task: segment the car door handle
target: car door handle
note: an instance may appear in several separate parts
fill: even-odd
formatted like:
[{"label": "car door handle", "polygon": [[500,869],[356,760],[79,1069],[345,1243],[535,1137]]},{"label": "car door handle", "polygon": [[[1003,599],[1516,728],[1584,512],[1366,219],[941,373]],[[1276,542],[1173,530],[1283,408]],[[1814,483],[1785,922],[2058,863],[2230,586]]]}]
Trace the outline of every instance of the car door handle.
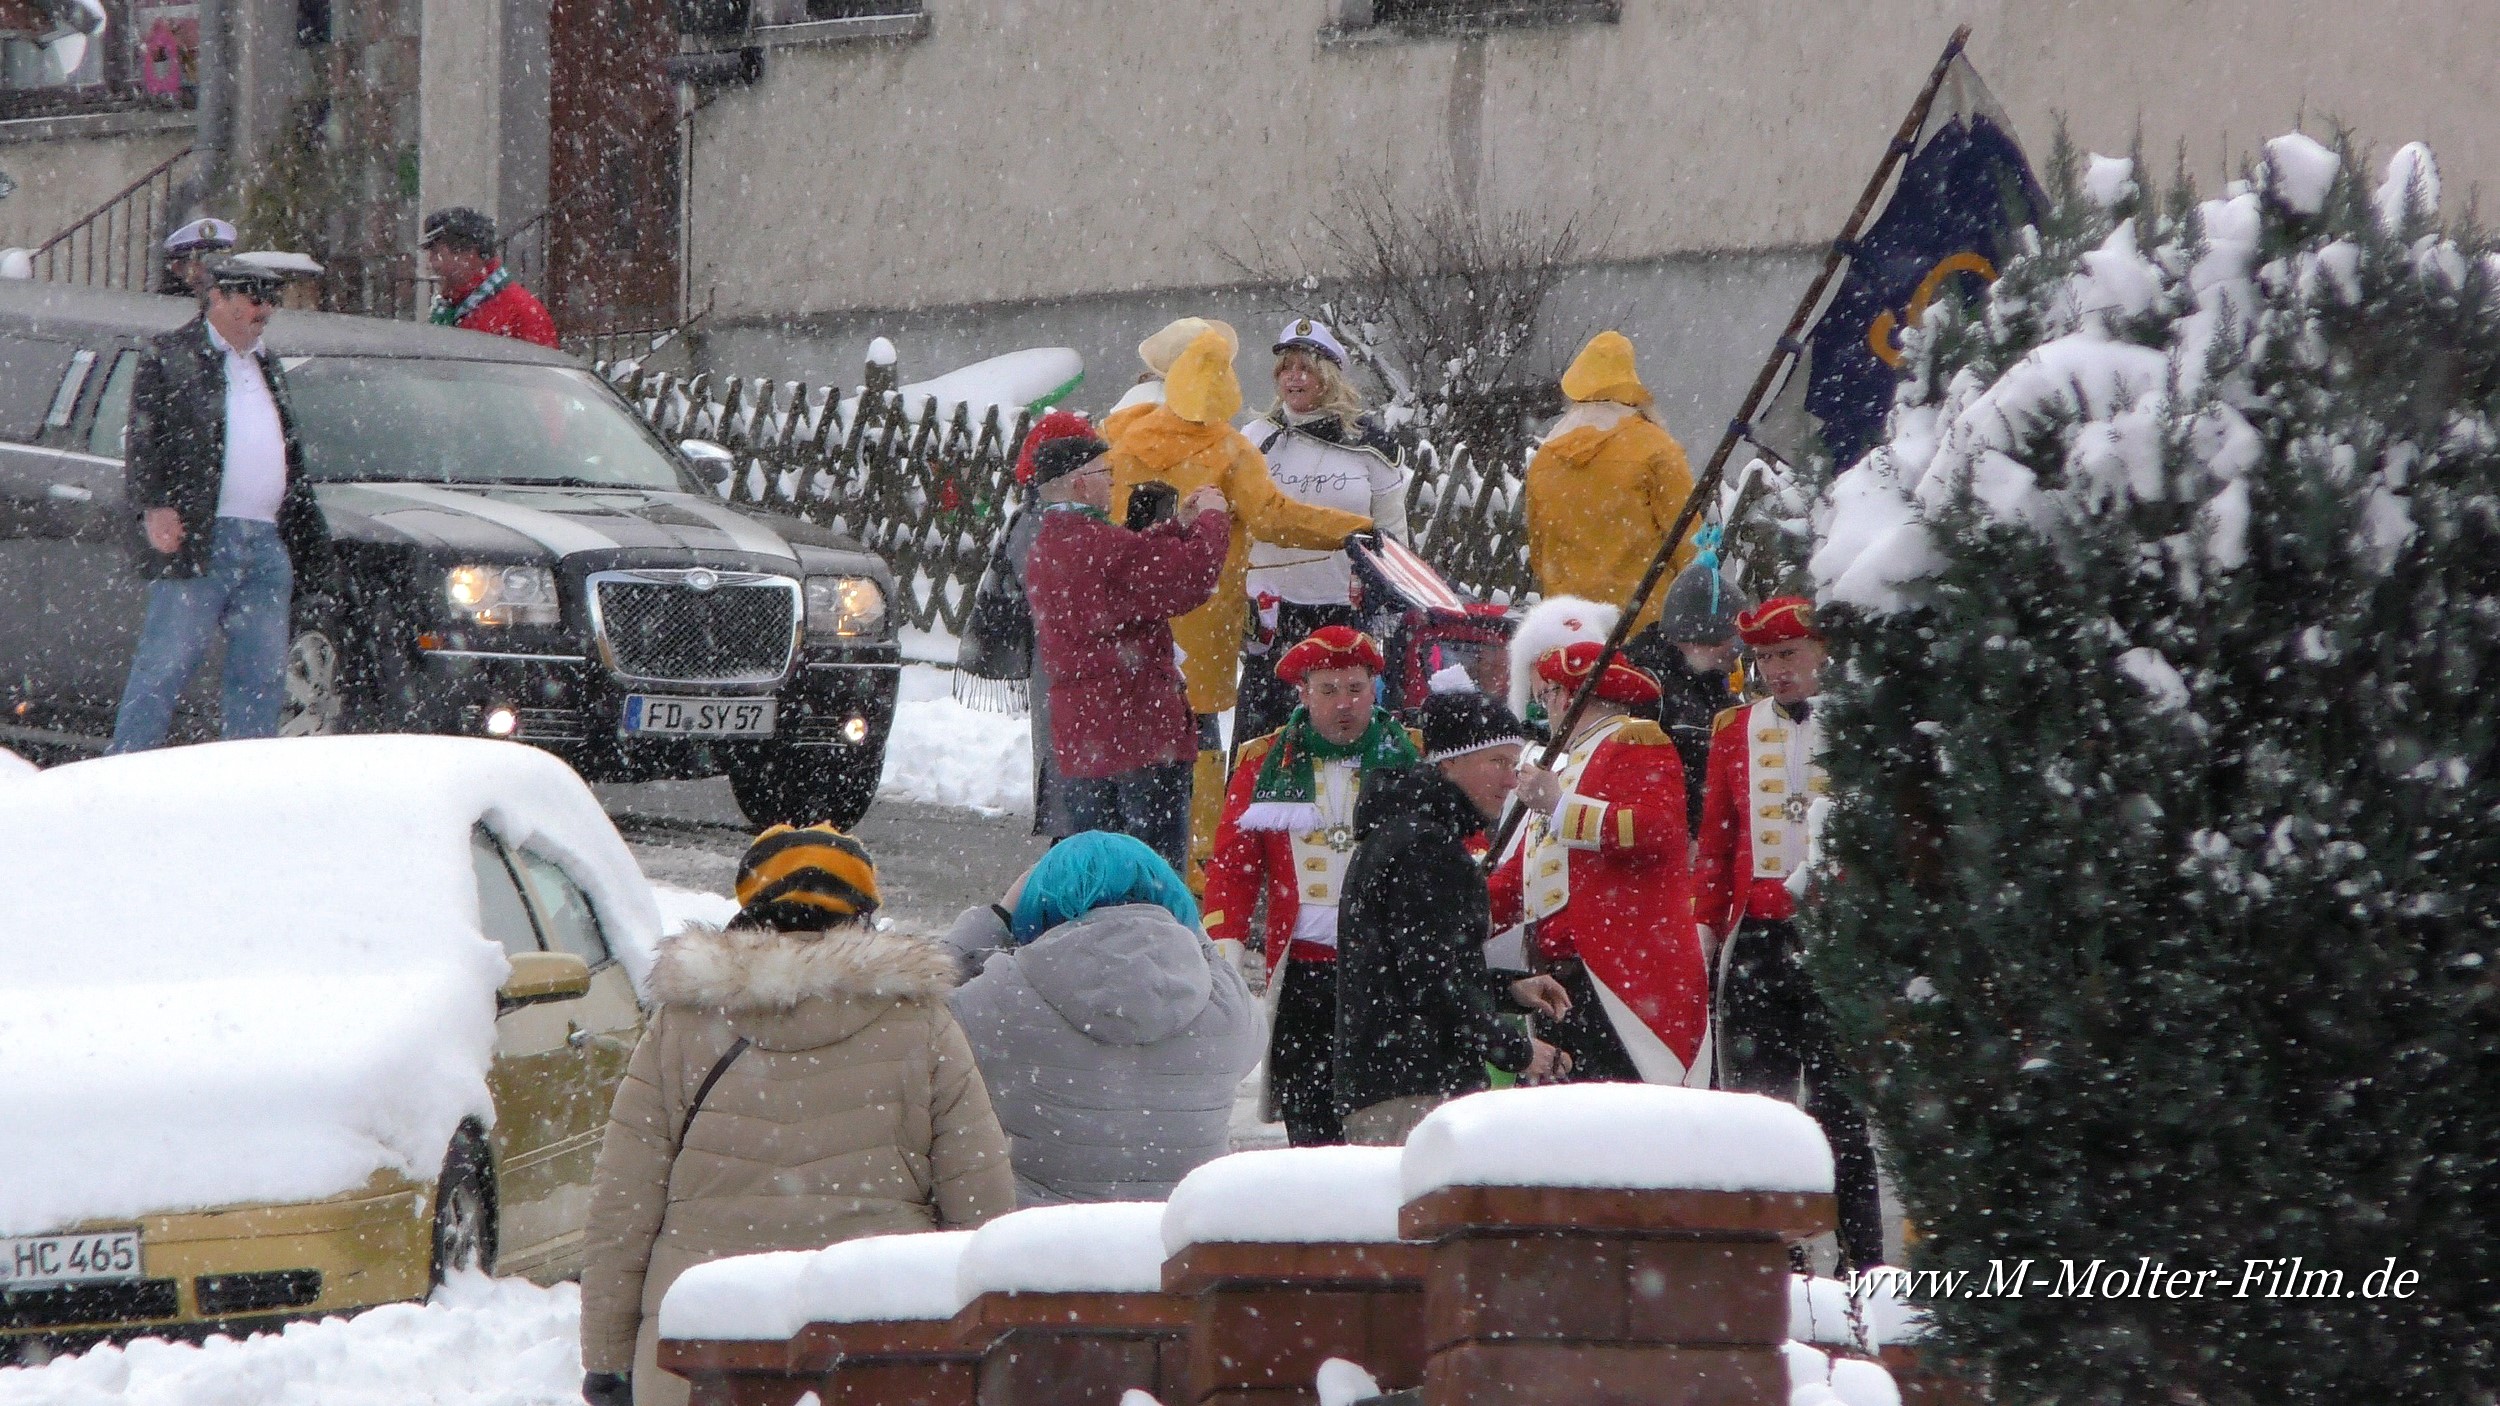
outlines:
[{"label": "car door handle", "polygon": [[47,490],[47,495],[50,499],[61,502],[82,503],[92,501],[94,495],[92,490],[81,485],[66,483],[52,483]]}]

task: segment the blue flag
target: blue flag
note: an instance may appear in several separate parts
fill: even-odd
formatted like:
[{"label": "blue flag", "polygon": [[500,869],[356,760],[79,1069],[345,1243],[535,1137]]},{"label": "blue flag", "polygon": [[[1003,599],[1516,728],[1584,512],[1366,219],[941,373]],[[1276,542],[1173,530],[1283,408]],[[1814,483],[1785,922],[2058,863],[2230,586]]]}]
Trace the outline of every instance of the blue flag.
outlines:
[{"label": "blue flag", "polygon": [[1769,396],[1748,438],[1777,458],[1803,463],[1816,434],[1834,466],[1846,469],[1877,443],[1905,368],[1900,340],[1903,329],[1916,325],[1930,305],[1949,296],[1975,301],[2013,253],[2015,233],[2035,220],[2046,203],[2006,119],[1967,58],[1957,54],[1886,200],[1853,243],[1844,246],[1845,268],[1825,294],[1782,381]]}]

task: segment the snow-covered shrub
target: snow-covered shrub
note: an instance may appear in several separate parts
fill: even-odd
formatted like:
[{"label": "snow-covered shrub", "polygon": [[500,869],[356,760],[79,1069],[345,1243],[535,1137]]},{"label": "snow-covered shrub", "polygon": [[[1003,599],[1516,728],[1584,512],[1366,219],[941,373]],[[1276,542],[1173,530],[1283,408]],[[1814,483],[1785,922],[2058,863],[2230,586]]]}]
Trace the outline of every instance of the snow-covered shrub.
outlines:
[{"label": "snow-covered shrub", "polygon": [[[2407,146],[2379,177],[2343,150],[2292,135],[2217,200],[2154,193],[2129,161],[2054,162],[2055,209],[1982,307],[1930,313],[1885,445],[1836,480],[1817,510],[1816,575],[1839,660],[1826,714],[1837,799],[1811,960],[1860,1068],[1927,1268],[1972,1272],[2030,1262],[2025,1293],[1935,1299],[1937,1346],[1994,1377],[1997,1401],[2488,1401],[2500,1366],[2500,1239],[2500,998],[2492,932],[2500,917],[2500,304],[2500,257],[2440,221],[2429,153]],[[2217,1272],[2194,1298],[2056,1296],[2060,1275],[2138,1262]]]}]

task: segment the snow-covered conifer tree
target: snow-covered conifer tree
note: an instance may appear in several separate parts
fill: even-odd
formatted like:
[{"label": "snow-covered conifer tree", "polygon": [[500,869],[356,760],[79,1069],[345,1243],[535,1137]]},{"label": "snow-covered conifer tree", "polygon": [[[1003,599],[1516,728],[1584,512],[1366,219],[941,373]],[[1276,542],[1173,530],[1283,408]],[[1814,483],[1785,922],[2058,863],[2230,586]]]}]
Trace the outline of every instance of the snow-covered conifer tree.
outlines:
[{"label": "snow-covered conifer tree", "polygon": [[[2024,1292],[1932,1303],[1941,1346],[1994,1378],[1997,1401],[2489,1401],[2500,1355],[2500,957],[2500,261],[2473,232],[2442,227],[2430,153],[2408,146],[2378,176],[2342,148],[2288,135],[2219,199],[2155,198],[2135,161],[2053,162],[2056,209],[1983,307],[1930,314],[1885,445],[1836,480],[1818,510],[1815,573],[1838,649],[1826,714],[1835,793],[1812,964],[1861,1067],[1925,1266],[1974,1272],[2031,1261]],[[2103,1276],[2142,1261],[2211,1275],[2195,1297],[2099,1297]]]}]

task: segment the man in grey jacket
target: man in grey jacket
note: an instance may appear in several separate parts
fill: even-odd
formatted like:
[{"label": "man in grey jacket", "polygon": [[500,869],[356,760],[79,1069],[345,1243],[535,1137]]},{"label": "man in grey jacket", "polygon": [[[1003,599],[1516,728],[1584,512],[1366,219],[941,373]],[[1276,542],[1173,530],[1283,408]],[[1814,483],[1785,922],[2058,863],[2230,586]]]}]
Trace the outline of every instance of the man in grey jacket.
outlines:
[{"label": "man in grey jacket", "polygon": [[[1003,906],[967,910],[947,940],[982,968],[950,998],[1008,1138],[1020,1205],[1163,1199],[1188,1171],[1229,1151],[1229,1128],[1237,1090],[1259,1058],[1265,1039],[1258,1007],[1240,973],[1196,930],[1194,905],[1168,865],[1131,837],[1090,831],[1054,848]],[[1151,882],[1127,878],[1156,872]]]}]

